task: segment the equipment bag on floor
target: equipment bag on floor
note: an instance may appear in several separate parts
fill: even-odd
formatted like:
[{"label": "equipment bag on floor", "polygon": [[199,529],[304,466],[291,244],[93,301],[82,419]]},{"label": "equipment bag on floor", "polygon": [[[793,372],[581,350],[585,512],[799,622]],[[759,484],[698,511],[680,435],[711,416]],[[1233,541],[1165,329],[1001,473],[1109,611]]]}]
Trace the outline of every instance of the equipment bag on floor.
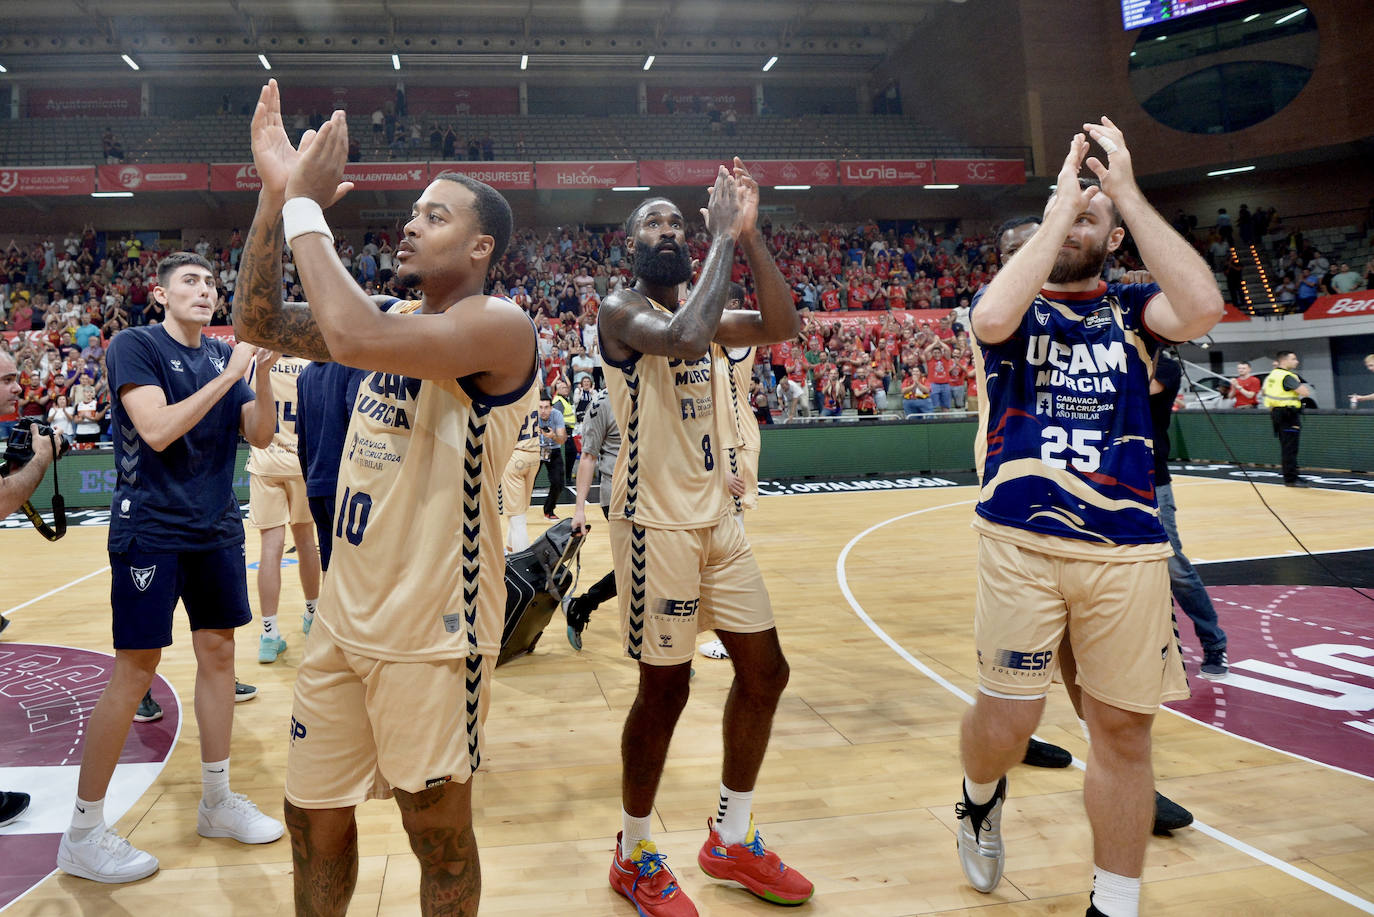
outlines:
[{"label": "equipment bag on floor", "polygon": [[559,607],[563,597],[576,580],[570,567],[576,562],[585,535],[573,535],[571,519],[564,519],[552,526],[527,549],[507,556],[505,578],[507,590],[505,620],[497,666],[501,665],[513,658],[532,652],[544,630]]}]

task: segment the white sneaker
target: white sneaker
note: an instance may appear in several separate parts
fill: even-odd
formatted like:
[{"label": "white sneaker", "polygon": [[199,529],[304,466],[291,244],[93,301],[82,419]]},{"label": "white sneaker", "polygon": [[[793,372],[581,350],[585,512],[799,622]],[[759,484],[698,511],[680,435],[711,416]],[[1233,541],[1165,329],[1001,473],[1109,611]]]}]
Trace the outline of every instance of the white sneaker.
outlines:
[{"label": "white sneaker", "polygon": [[107,826],[103,826],[80,840],[72,840],[69,834],[64,831],[60,841],[56,859],[57,866],[69,874],[91,880],[106,883],[123,883],[138,880],[151,875],[159,869],[159,861],[154,856],[133,846]]},{"label": "white sneaker", "polygon": [[718,639],[704,644],[700,647],[700,651],[705,657],[716,659],[724,659],[729,658],[729,654],[721,640]]},{"label": "white sneaker", "polygon": [[265,815],[243,794],[232,793],[219,805],[208,807],[203,798],[198,807],[198,833],[204,837],[228,837],[247,844],[259,844],[273,842],[282,836],[284,829],[283,823]]}]

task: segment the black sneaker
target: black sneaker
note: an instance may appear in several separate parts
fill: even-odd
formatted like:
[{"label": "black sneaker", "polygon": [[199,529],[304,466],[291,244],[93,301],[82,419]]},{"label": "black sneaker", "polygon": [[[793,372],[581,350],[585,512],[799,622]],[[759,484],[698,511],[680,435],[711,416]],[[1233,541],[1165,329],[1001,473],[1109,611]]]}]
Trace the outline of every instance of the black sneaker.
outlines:
[{"label": "black sneaker", "polygon": [[1085,913],[1085,917],[1107,917],[1104,913],[1095,907],[1092,893],[1090,893],[1090,900],[1088,909]]},{"label": "black sneaker", "polygon": [[1193,822],[1194,818],[1191,812],[1156,791],[1155,796],[1155,813],[1152,831],[1155,836],[1169,837],[1172,830],[1188,826]]},{"label": "black sneaker", "polygon": [[582,634],[588,624],[590,614],[581,610],[577,599],[570,595],[565,595],[562,602],[562,606],[567,624],[566,631],[568,642],[574,650],[581,651],[583,647]]},{"label": "black sneaker", "polygon": [[1224,678],[1228,673],[1225,648],[1210,650],[1204,650],[1204,659],[1199,674],[1205,679],[1218,680]]},{"label": "black sneaker", "polygon": [[10,620],[2,615],[0,615],[0,633],[7,629],[10,624]]},{"label": "black sneaker", "polygon": [[255,686],[243,683],[236,679],[235,682],[235,695],[234,699],[235,703],[239,703],[249,701],[255,697],[259,690]]},{"label": "black sneaker", "polygon": [[1066,768],[1072,763],[1072,755],[1065,748],[1033,739],[1029,740],[1028,747],[1022,762],[1029,766],[1045,768]]},{"label": "black sneaker", "polygon": [[0,827],[7,825],[19,818],[28,808],[30,801],[29,794],[18,792],[7,792],[0,792]]},{"label": "black sneaker", "polygon": [[134,722],[144,723],[160,720],[163,716],[162,708],[153,698],[149,689],[140,702],[133,718]]}]

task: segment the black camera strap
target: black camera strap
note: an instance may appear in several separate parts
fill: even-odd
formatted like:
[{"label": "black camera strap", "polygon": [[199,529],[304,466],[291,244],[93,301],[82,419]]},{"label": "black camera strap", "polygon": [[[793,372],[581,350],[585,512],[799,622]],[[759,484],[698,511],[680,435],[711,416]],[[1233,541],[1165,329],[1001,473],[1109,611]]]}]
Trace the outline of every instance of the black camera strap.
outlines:
[{"label": "black camera strap", "polygon": [[[61,494],[57,470],[58,445],[56,435],[51,435],[54,459],[52,463],[53,481],[53,492],[51,510],[55,521],[51,526],[46,522],[31,501],[25,501],[20,508],[38,533],[48,541],[54,542],[62,538],[67,533],[67,517],[65,509],[65,501]],[[7,471],[6,463],[0,460],[0,472]]]}]

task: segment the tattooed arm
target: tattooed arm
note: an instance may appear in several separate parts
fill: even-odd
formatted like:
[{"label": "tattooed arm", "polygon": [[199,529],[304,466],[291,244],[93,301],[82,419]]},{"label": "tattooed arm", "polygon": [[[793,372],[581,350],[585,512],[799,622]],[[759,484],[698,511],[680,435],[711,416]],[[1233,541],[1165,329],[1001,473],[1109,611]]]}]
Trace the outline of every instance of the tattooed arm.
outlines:
[{"label": "tattooed arm", "polygon": [[[690,297],[669,316],[653,308],[645,294],[636,289],[623,289],[606,297],[599,318],[605,356],[619,362],[638,352],[680,358],[696,358],[705,353],[720,324],[728,294],[736,238],[739,233],[740,208],[736,179],[721,167],[704,214],[713,239]],[[653,245],[656,251],[670,243],[682,249],[687,243],[682,216],[666,199],[649,204],[636,229],[636,237],[628,242],[631,253],[640,245]],[[656,292],[662,305],[673,307],[677,292],[675,287]]]},{"label": "tattooed arm", "polygon": [[[281,353],[318,361],[333,359],[307,303],[282,302],[282,253],[284,245],[282,214],[287,178],[300,155],[290,142],[281,119],[279,90],[274,79],[263,87],[253,116],[251,130],[254,161],[262,184],[257,210],[242,252],[232,314],[237,340],[252,342]],[[339,195],[347,190],[341,185]]]},{"label": "tattooed arm", "polygon": [[331,361],[332,357],[307,303],[282,302],[281,256],[283,245],[282,197],[264,187],[260,193],[258,207],[241,255],[239,280],[235,293],[232,314],[236,338],[310,360]]}]

